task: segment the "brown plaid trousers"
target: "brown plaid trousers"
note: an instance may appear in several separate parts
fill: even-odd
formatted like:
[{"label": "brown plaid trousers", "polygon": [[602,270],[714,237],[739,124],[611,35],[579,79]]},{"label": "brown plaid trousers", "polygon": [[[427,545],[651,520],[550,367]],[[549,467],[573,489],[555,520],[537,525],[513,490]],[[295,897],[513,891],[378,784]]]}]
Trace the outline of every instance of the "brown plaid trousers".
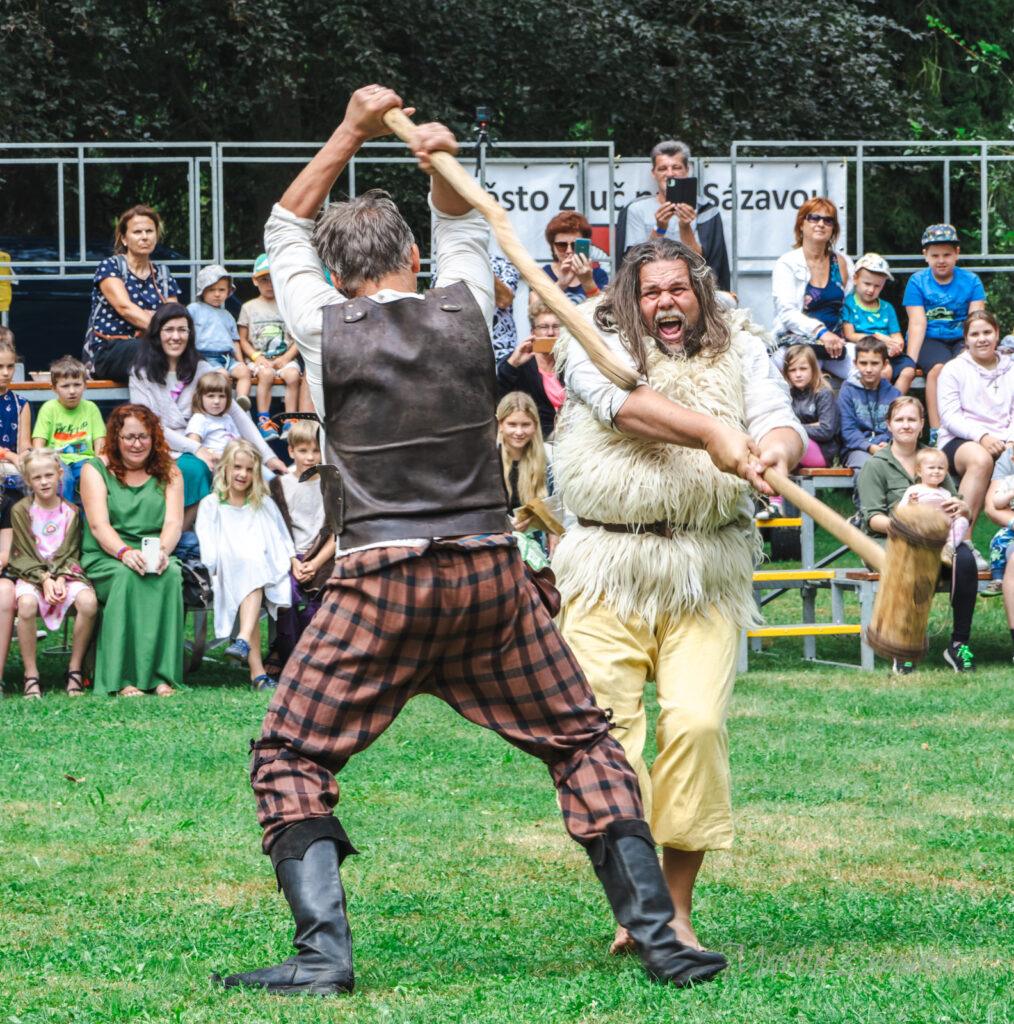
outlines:
[{"label": "brown plaid trousers", "polygon": [[512,540],[503,535],[452,544],[430,543],[420,549],[383,547],[340,557],[319,609],[286,665],[264,721],[260,739],[252,744],[251,780],[257,799],[265,853],[289,824],[330,814],[340,795],[335,777],[351,756],[377,739],[414,695],[425,693],[441,698],[467,719],[501,734],[509,743],[541,759],[550,769],[568,833],[582,845],[602,834],[611,821],[644,817],[637,780],[574,658],[541,602]]}]

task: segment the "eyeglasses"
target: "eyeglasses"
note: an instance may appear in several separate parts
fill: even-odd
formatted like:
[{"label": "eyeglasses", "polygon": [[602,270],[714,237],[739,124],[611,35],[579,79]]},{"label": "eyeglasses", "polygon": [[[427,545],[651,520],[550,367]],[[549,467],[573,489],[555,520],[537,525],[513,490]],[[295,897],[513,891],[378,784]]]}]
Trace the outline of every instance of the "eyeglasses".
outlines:
[{"label": "eyeglasses", "polygon": [[141,444],[145,444],[151,441],[151,434],[132,434],[130,435],[120,435],[121,440],[129,445]]},{"label": "eyeglasses", "polygon": [[535,325],[533,328],[533,333],[537,335],[540,334],[558,334],[560,330],[560,324],[550,324],[548,325]]},{"label": "eyeglasses", "polygon": [[824,215],[815,213],[811,213],[806,215],[804,219],[809,222],[814,224],[822,222],[832,226],[836,223],[836,217],[831,215]]},{"label": "eyeglasses", "polygon": [[564,242],[560,241],[554,241],[553,244],[554,249],[560,252],[574,251],[575,247],[575,243],[571,241]]}]

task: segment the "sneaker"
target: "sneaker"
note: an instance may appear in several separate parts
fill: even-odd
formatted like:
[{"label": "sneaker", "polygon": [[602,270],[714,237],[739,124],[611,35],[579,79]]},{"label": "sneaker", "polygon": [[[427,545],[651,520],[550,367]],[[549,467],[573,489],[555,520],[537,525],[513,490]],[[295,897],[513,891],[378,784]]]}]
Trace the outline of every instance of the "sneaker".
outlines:
[{"label": "sneaker", "polygon": [[283,424],[281,429],[280,436],[283,440],[287,438],[292,428],[293,421],[289,420],[285,420]]},{"label": "sneaker", "polygon": [[892,664],[892,673],[902,675],[912,674],[914,671],[914,663],[910,661],[899,662],[896,658]]},{"label": "sneaker", "polygon": [[277,688],[278,682],[269,675],[265,673],[254,678],[251,682],[251,688],[256,691],[260,691],[273,690]]},{"label": "sneaker", "polygon": [[985,597],[990,597],[1002,595],[1002,590],[1003,584],[1001,579],[991,579],[979,593]]},{"label": "sneaker", "polygon": [[948,543],[943,548],[941,552],[941,563],[947,566],[952,566],[954,555],[954,546]]},{"label": "sneaker", "polygon": [[938,428],[930,428],[929,433],[929,438],[928,443],[930,447],[937,447],[938,437]]},{"label": "sneaker", "polygon": [[966,547],[970,548],[976,564],[977,571],[981,572],[990,571],[990,565],[988,561],[968,540],[962,542]]},{"label": "sneaker", "polygon": [[974,672],[973,654],[969,646],[965,643],[951,643],[945,650],[943,655],[945,662],[953,668],[956,673]]},{"label": "sneaker", "polygon": [[250,645],[244,640],[240,638],[236,638],[229,644],[224,653],[226,658],[232,661],[242,664],[247,664],[250,651]]},{"label": "sneaker", "polygon": [[258,427],[262,436],[265,441],[278,439],[279,435],[278,425],[266,414],[262,414],[258,416]]},{"label": "sneaker", "polygon": [[249,413],[251,406],[250,398],[245,395],[243,396],[237,396],[236,401],[237,406],[246,413]]},{"label": "sneaker", "polygon": [[772,499],[762,495],[757,497],[758,508],[755,513],[755,519],[761,522],[765,522],[772,519],[781,518],[784,513],[784,508],[782,500],[780,496],[776,496]]}]

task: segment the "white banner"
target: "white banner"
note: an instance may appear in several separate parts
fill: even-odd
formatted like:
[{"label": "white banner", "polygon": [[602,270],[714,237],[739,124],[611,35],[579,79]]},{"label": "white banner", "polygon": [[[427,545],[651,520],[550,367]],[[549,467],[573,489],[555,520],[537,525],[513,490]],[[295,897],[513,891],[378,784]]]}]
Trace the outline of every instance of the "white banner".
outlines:
[{"label": "white banner", "polygon": [[[770,326],[773,314],[770,293],[770,271],[776,258],[794,245],[793,228],[797,209],[809,198],[825,194],[825,170],[820,159],[768,162],[737,161],[737,247],[739,259],[739,305],[751,308],[757,319]],[[593,226],[593,242],[606,254],[602,261],[609,268],[608,160],[589,159],[583,162],[501,160],[487,159],[487,189],[505,208],[522,243],[541,264],[552,258],[544,233],[546,225],[557,213],[567,210],[583,211]],[[701,160],[697,167],[699,200],[719,204],[727,246],[731,259],[733,202],[730,160]],[[617,211],[638,196],[654,194],[657,189],[646,160],[616,160],[613,165],[613,204]],[[827,159],[826,192],[838,209],[843,249],[847,216],[847,166],[843,159]],[[514,305],[519,324],[526,322],[521,302]]]}]

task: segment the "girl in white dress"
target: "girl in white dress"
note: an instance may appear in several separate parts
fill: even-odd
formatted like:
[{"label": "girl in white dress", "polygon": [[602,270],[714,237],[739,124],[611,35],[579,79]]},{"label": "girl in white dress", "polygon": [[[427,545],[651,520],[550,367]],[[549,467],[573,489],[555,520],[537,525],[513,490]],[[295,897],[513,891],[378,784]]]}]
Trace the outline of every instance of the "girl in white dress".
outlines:
[{"label": "girl in white dress", "polygon": [[225,657],[249,665],[252,687],[258,690],[273,689],[278,682],[264,672],[259,623],[262,602],[266,603],[269,614],[276,616],[277,608],[291,606],[290,561],[296,551],[277,506],[269,498],[264,483],[261,458],[256,448],[246,440],[233,440],[226,447],[216,467],[211,493],[199,503],[196,525],[202,559],[213,575],[215,636],[229,637],[238,614],[238,629]]}]

